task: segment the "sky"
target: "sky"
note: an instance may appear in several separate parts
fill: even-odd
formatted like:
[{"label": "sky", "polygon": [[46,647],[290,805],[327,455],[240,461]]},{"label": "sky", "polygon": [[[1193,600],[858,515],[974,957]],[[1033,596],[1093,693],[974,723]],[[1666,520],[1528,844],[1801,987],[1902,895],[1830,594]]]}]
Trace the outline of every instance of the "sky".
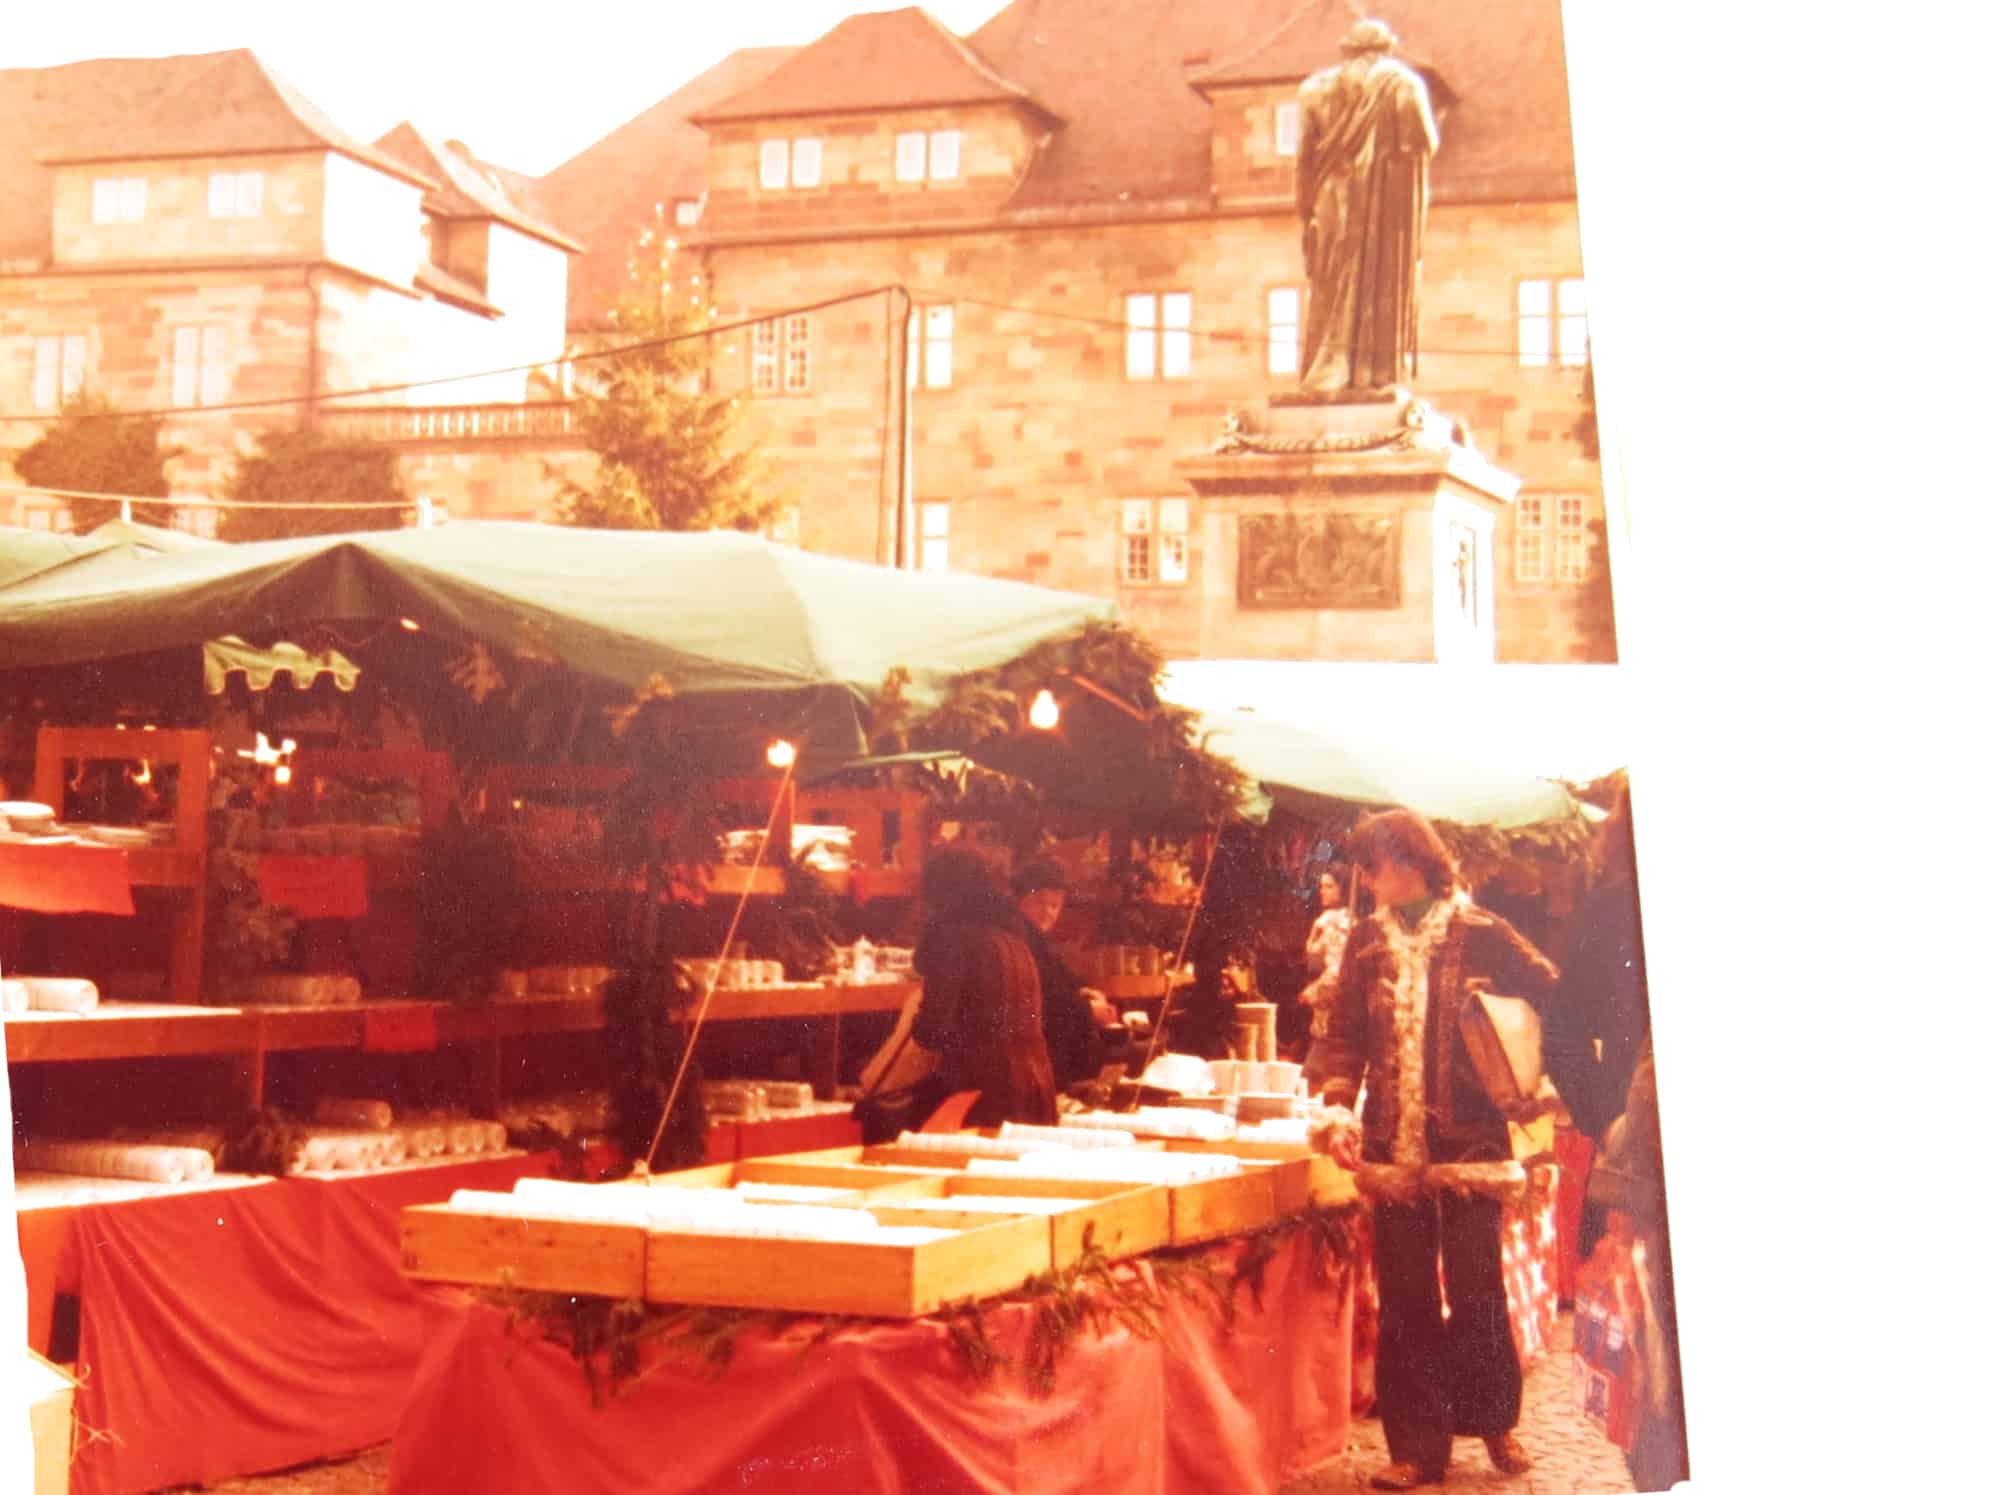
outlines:
[{"label": "sky", "polygon": [[[248,47],[353,135],[368,142],[407,118],[435,137],[463,139],[479,157],[530,175],[544,175],[739,47],[808,44],[852,12],[896,8],[891,0],[872,5],[846,0],[574,0],[565,4],[444,4],[434,0],[348,0],[310,7],[291,0],[196,0],[169,6],[154,0],[93,0],[89,3],[21,6],[0,34],[0,67],[39,67],[109,56],[161,56]],[[964,35],[1004,8],[1008,0],[928,0],[923,8],[944,25]]]}]

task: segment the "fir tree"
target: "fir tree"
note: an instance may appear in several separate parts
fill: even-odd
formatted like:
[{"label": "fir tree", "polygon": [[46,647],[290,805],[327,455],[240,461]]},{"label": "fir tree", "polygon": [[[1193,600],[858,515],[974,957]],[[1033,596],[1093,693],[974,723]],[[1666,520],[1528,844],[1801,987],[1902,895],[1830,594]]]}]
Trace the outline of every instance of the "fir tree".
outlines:
[{"label": "fir tree", "polygon": [[366,509],[252,508],[224,510],[219,531],[221,539],[238,541],[397,528],[405,523],[405,511],[414,506],[403,486],[394,450],[384,445],[333,437],[311,430],[276,430],[262,434],[258,452],[239,460],[228,486],[228,498],[240,502],[291,504],[318,503],[354,504],[386,501],[398,506]]},{"label": "fir tree", "polygon": [[[181,454],[178,448],[160,448],[161,418],[121,415],[111,401],[84,391],[65,403],[57,422],[15,458],[15,469],[27,485],[57,490],[128,495],[138,498],[164,498],[170,491],[164,464]],[[121,506],[116,500],[65,499],[73,528],[84,533],[120,516]],[[172,505],[133,503],[132,516],[135,521],[161,526],[171,523]]]},{"label": "fir tree", "polygon": [[642,345],[577,364],[573,428],[598,458],[598,470],[589,485],[565,481],[558,501],[559,517],[567,524],[590,527],[695,530],[726,528],[754,531],[767,527],[781,508],[776,496],[760,490],[760,473],[737,430],[738,400],[708,391],[709,340],[695,335],[708,327],[711,310],[697,275],[679,260],[678,244],[655,229],[643,233],[633,257],[629,289],[612,314],[617,345]]}]

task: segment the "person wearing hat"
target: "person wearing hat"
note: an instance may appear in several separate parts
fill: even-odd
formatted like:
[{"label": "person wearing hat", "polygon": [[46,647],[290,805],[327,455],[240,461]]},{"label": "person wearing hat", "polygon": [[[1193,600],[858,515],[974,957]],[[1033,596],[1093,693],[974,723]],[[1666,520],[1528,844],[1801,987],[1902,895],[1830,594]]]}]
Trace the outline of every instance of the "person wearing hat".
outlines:
[{"label": "person wearing hat", "polygon": [[1067,898],[1067,880],[1062,868],[1051,860],[1037,859],[1024,864],[1012,878],[1012,894],[1023,924],[1021,935],[1034,956],[1042,984],[1042,1020],[1046,1042],[1059,1091],[1098,1076],[1104,1061],[1104,1046],[1099,1027],[1117,1025],[1118,1017],[1101,992],[1082,986],[1050,946],[1047,938],[1058,922]]}]

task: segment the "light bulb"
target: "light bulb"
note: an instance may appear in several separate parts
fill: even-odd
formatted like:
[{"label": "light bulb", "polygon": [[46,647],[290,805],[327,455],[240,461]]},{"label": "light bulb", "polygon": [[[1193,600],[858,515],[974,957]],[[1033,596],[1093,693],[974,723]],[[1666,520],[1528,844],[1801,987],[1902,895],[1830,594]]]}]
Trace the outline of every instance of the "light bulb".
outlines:
[{"label": "light bulb", "polygon": [[767,761],[771,766],[782,769],[792,765],[796,758],[796,747],[785,739],[776,739],[767,748]]},{"label": "light bulb", "polygon": [[1060,720],[1060,709],[1051,691],[1045,688],[1038,692],[1031,705],[1029,713],[1030,724],[1039,730],[1052,730]]}]

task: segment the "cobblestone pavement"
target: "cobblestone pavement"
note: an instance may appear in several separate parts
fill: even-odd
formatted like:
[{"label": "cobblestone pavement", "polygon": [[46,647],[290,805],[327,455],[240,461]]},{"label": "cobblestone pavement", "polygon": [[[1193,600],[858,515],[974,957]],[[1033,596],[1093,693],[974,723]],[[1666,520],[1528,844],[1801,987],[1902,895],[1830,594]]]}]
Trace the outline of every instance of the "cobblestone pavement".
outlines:
[{"label": "cobblestone pavement", "polygon": [[[1520,1439],[1536,1462],[1529,1474],[1508,1478],[1493,1470],[1477,1440],[1459,1439],[1445,1486],[1425,1488],[1481,1492],[1485,1495],[1630,1495],[1634,1487],[1620,1454],[1574,1411],[1569,1376],[1571,1316],[1565,1312],[1559,1320],[1554,1344],[1526,1374]],[[207,1486],[203,1495],[385,1495],[390,1450],[385,1444],[345,1460]],[[1367,1495],[1369,1476],[1388,1460],[1380,1422],[1371,1418],[1354,1423],[1347,1453],[1284,1486],[1279,1495]]]},{"label": "cobblestone pavement", "polygon": [[[1524,1376],[1522,1419],[1516,1433],[1535,1463],[1527,1474],[1507,1478],[1493,1469],[1478,1439],[1458,1438],[1444,1486],[1423,1486],[1424,1491],[1478,1491],[1485,1495],[1630,1495],[1635,1486],[1619,1451],[1575,1410],[1570,1374],[1572,1314],[1561,1314],[1552,1345]],[[1348,1452],[1284,1486],[1279,1495],[1370,1495],[1369,1476],[1389,1461],[1381,1421],[1368,1417],[1351,1425]]]}]

